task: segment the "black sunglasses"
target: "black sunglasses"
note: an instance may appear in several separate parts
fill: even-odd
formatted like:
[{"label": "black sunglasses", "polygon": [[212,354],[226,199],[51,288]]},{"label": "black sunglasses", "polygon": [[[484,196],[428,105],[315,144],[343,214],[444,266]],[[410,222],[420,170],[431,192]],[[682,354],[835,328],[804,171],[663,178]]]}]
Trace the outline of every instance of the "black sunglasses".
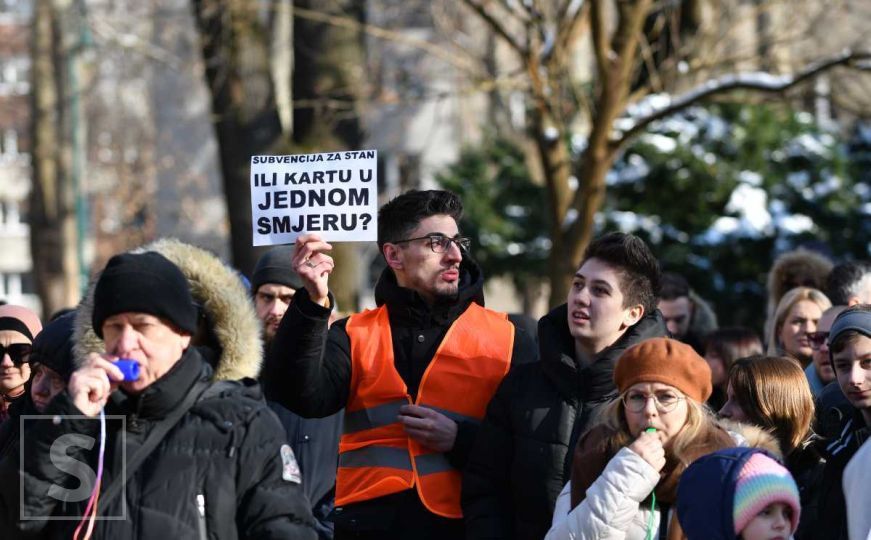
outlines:
[{"label": "black sunglasses", "polygon": [[806,334],[813,350],[818,350],[824,344],[829,335],[829,332],[821,331]]},{"label": "black sunglasses", "polygon": [[31,351],[32,353],[32,344],[17,343],[19,344],[11,344],[7,346],[0,344],[0,358],[6,355],[9,356],[13,364],[17,367],[24,363],[29,362]]}]

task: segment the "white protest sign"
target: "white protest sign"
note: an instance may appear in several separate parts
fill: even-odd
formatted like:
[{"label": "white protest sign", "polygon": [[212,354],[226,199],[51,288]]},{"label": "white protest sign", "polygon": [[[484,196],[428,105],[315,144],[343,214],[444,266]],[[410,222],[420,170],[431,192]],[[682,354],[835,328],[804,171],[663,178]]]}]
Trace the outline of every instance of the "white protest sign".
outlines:
[{"label": "white protest sign", "polygon": [[315,232],[327,241],[377,241],[377,152],[372,150],[313,154],[273,156],[251,156],[251,185],[253,240],[254,246],[288,244],[304,233]]}]

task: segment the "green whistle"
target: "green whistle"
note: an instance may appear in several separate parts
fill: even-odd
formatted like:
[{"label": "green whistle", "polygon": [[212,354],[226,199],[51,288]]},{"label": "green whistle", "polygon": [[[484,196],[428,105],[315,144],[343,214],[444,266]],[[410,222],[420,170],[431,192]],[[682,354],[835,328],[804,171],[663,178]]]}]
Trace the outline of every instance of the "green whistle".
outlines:
[{"label": "green whistle", "polygon": [[650,433],[654,433],[657,431],[655,427],[647,427],[649,428],[645,429],[645,432]]}]

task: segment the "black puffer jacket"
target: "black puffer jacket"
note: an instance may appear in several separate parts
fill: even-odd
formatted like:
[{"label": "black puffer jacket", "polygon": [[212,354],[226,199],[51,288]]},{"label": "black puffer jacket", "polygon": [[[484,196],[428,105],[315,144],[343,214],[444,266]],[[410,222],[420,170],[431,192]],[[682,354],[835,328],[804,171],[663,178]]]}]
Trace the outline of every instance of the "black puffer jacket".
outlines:
[{"label": "black puffer jacket", "polygon": [[861,412],[854,408],[849,416],[845,416],[840,424],[837,436],[821,442],[819,450],[825,461],[819,484],[817,514],[813,529],[804,537],[816,540],[848,540],[846,505],[843,488],[843,473],[850,460],[871,434],[871,428],[867,425]]},{"label": "black puffer jacket", "polygon": [[[281,403],[295,413],[308,417],[320,417],[332,414],[345,406],[350,391],[351,375],[350,342],[345,329],[347,319],[336,322],[327,332],[328,310],[312,302],[304,288],[300,288],[282,320],[267,358],[263,377],[268,399]],[[392,271],[386,268],[376,287],[375,296],[378,306],[387,304],[393,344],[395,366],[412,397],[416,396],[423,375],[451,324],[474,302],[483,305],[483,277],[479,268],[471,259],[464,258],[460,268],[460,283],[457,301],[429,306],[416,292],[399,286]],[[436,516],[424,508],[414,490],[407,491],[336,509],[336,530],[373,531],[389,530],[398,534],[408,533],[410,538],[448,538],[462,535],[461,523]],[[454,448],[445,455],[456,468],[463,469],[479,426],[470,422],[460,422]],[[537,355],[534,343],[522,330],[517,329],[511,358],[533,358]]]},{"label": "black puffer jacket", "polygon": [[[280,425],[263,400],[257,384],[250,382],[220,383],[188,411],[131,477],[121,495],[100,505],[100,516],[126,516],[126,519],[98,521],[93,538],[165,539],[170,538],[315,538],[309,506],[298,481],[284,479],[280,448],[285,439]],[[106,464],[103,485],[108,487],[123,469],[120,458],[126,447],[128,459],[165,417],[189,392],[209,389],[212,370],[192,347],[172,370],[134,399],[117,392],[106,409],[107,415],[123,415],[128,419],[125,431],[119,422],[107,422]],[[70,476],[47,459],[52,445],[64,435],[75,434],[100,440],[99,423],[96,419],[65,420],[56,425],[48,420],[32,424],[24,450],[24,498],[22,509],[28,516],[82,515],[86,500],[74,505],[64,505],[45,495],[52,485],[66,485]],[[19,521],[20,528],[27,532],[41,530],[47,538],[71,538],[76,521]],[[80,415],[66,392],[52,402],[46,414]],[[97,470],[95,455],[84,447],[73,446],[72,458]],[[17,486],[14,469],[4,471],[2,485]],[[2,509],[6,517],[18,511],[17,503]]]},{"label": "black puffer jacket", "polygon": [[[255,381],[261,361],[260,325],[245,289],[233,271],[209,253],[176,241],[166,240],[146,246],[143,250],[158,251],[180,267],[189,282],[195,301],[204,308],[203,326],[191,345],[172,369],[136,397],[115,391],[105,411],[126,418],[126,428],[111,418],[107,423],[105,468],[99,508],[101,515],[125,515],[126,519],[96,521],[93,538],[157,539],[182,538],[285,538],[316,539],[310,506],[302,490],[298,472],[279,421],[267,406]],[[99,421],[65,417],[78,412],[66,391],[53,400],[45,414],[60,415],[61,422],[42,421],[32,425],[20,454],[24,456],[24,500],[19,501],[17,455],[0,463],[0,518],[16,532],[3,538],[35,534],[42,538],[71,538],[76,521],[21,520],[19,509],[34,517],[81,514],[87,499],[63,504],[47,494],[52,484],[73,489],[80,483],[68,469],[94,468],[99,437]],[[122,454],[130,462],[149,434],[159,427],[187,396],[200,396],[147,457],[113,501],[102,498],[114,478],[120,477]],[[89,351],[103,351],[104,345],[90,327],[94,286],[78,309],[75,334],[77,362],[82,362]],[[51,445],[66,433],[93,437],[93,444],[74,444],[68,453],[82,466],[58,470],[47,457]]]},{"label": "black puffer jacket", "polygon": [[603,351],[591,365],[581,369],[575,359],[574,342],[567,325],[567,306],[562,304],[539,321],[540,363],[514,366],[491,402],[463,478],[463,506],[468,538],[483,539],[508,538],[541,540],[550,527],[556,497],[570,477],[573,445],[579,436],[593,425],[599,412],[617,396],[612,374],[616,361],[625,349],[645,339],[666,336],[666,327],[658,311],[648,315],[628,330],[615,344]]}]

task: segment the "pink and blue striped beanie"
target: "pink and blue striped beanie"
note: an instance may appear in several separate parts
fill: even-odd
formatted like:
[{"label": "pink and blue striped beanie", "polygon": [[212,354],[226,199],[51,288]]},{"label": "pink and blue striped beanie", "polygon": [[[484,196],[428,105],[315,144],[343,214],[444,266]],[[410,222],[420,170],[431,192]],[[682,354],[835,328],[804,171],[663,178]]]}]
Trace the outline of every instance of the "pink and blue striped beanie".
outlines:
[{"label": "pink and blue striped beanie", "polygon": [[769,505],[776,503],[783,503],[792,508],[791,525],[791,533],[795,533],[798,526],[800,514],[800,500],[797,485],[788,470],[772,458],[762,453],[755,453],[745,463],[738,474],[735,487],[733,516],[734,518],[735,534],[739,535],[752,519]]}]

